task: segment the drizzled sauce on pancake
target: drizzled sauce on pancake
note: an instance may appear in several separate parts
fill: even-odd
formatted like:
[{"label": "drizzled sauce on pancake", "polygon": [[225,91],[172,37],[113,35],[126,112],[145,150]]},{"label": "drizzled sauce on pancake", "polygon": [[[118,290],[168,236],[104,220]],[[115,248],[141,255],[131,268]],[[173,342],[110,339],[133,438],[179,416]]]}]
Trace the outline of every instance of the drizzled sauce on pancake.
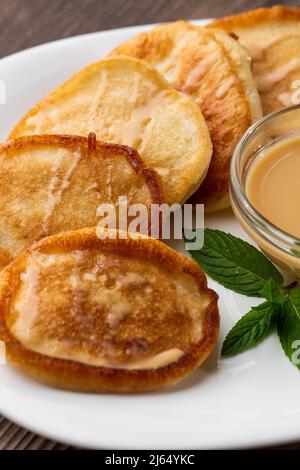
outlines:
[{"label": "drizzled sauce on pancake", "polygon": [[223,98],[229,90],[231,87],[233,85],[237,83],[237,80],[235,76],[231,76],[224,80],[223,82],[217,90],[216,93],[216,97],[219,98]]},{"label": "drizzled sauce on pancake", "polygon": [[192,69],[190,73],[187,77],[184,86],[182,87],[182,91],[186,92],[190,92],[192,91],[199,86],[199,82],[201,79],[213,64],[219,57],[219,53],[215,52],[207,57],[198,62],[198,64]]},{"label": "drizzled sauce on pancake", "polygon": [[49,221],[53,213],[55,208],[61,201],[63,193],[70,183],[70,179],[80,160],[82,151],[78,150],[72,154],[73,159],[67,169],[67,170],[62,178],[60,178],[59,171],[63,158],[67,152],[62,152],[60,160],[51,170],[53,171],[53,176],[51,177],[47,193],[47,199],[45,207],[45,216],[42,228],[42,236],[47,235],[49,226]]},{"label": "drizzled sauce on pancake", "polygon": [[255,77],[259,91],[262,93],[265,93],[271,90],[274,84],[275,84],[286,78],[290,73],[300,68],[300,58],[294,58],[282,66],[276,69],[267,75],[262,77],[258,76]]},{"label": "drizzled sauce on pancake", "polygon": [[134,369],[160,367],[176,360],[183,355],[189,344],[200,340],[202,333],[202,324],[198,312],[207,305],[208,299],[202,298],[197,289],[194,280],[184,274],[174,273],[170,274],[149,261],[143,260],[132,260],[124,256],[116,256],[109,253],[90,252],[86,250],[76,250],[69,253],[46,254],[33,251],[21,276],[19,292],[10,326],[12,332],[24,346],[37,352],[53,357],[71,360],[97,366]]}]

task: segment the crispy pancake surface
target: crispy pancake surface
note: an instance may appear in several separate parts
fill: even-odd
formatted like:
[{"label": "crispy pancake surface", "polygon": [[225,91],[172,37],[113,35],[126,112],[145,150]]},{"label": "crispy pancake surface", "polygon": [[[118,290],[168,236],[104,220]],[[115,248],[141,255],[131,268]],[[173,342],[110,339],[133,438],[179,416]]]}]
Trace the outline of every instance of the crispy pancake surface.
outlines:
[{"label": "crispy pancake surface", "polygon": [[268,114],[280,108],[299,103],[300,73],[300,9],[278,6],[270,8],[262,8],[238,15],[223,18],[212,23],[212,27],[222,28],[237,34],[241,43],[247,48],[252,58],[252,68],[262,100],[264,114]]},{"label": "crispy pancake surface", "polygon": [[96,142],[95,135],[91,134],[88,138],[72,136],[37,136],[20,138],[0,146],[0,268],[4,267],[24,249],[29,247],[32,243],[46,236],[64,231],[96,226],[100,220],[96,209],[103,203],[118,205],[119,196],[127,197],[128,205],[142,203],[150,210],[151,203],[160,203],[164,201],[159,176],[152,170],[147,168],[135,150],[124,146]]},{"label": "crispy pancake surface", "polygon": [[79,72],[34,107],[20,122],[11,134],[12,138],[30,134],[69,134],[86,135],[90,132],[95,132],[98,138],[106,142],[114,142],[131,146],[138,150],[145,163],[156,170],[161,176],[165,196],[168,203],[184,202],[200,185],[207,172],[211,156],[211,142],[206,123],[199,109],[192,100],[172,88],[160,74],[150,65],[145,62],[129,57],[115,57],[95,63]]},{"label": "crispy pancake surface", "polygon": [[206,178],[201,186],[191,199],[194,202],[205,202],[207,210],[217,210],[229,205],[228,190],[230,160],[236,144],[245,131],[253,122],[261,117],[261,104],[250,69],[250,61],[248,53],[241,47],[237,41],[221,30],[210,30],[194,26],[185,21],[161,25],[146,33],[140,34],[115,49],[112,54],[122,54],[131,55],[148,61],[156,67],[174,87],[192,97],[200,107],[207,121],[213,145],[213,152],[211,164]]},{"label": "crispy pancake surface", "polygon": [[174,384],[196,369],[212,350],[218,334],[219,320],[216,294],[207,287],[205,275],[197,264],[154,239],[134,234],[124,240],[116,230],[111,238],[102,235],[113,234],[107,230],[83,229],[43,239],[21,255],[2,271],[0,278],[0,339],[5,342],[8,361],[19,366],[32,376],[51,385],[74,390],[96,392],[106,391],[119,392],[149,391]]}]

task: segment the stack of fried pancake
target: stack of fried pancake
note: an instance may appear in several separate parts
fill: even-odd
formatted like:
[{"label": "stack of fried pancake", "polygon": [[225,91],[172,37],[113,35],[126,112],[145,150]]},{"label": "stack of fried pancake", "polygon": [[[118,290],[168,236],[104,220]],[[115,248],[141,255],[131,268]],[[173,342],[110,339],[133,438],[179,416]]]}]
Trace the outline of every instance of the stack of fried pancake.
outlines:
[{"label": "stack of fried pancake", "polygon": [[240,42],[248,51],[252,59],[252,69],[261,97],[264,114],[268,114],[281,108],[295,104],[299,104],[300,76],[300,9],[280,6],[269,8],[264,8],[220,19],[208,27],[216,27],[236,34]]},{"label": "stack of fried pancake", "polygon": [[230,160],[235,146],[243,134],[253,122],[261,117],[261,104],[251,72],[249,56],[243,47],[233,37],[219,29],[207,29],[194,26],[184,21],[174,23],[163,25],[133,38],[113,51],[112,55],[121,54],[131,55],[146,60],[155,66],[175,88],[193,98],[203,113],[208,125],[213,147],[213,153],[211,163],[205,180],[192,197],[192,201],[196,203],[204,203],[206,210],[217,210],[229,206],[228,188]]},{"label": "stack of fried pancake", "polygon": [[102,204],[112,205],[119,211],[119,198],[125,196],[129,204],[143,204],[150,213],[152,204],[204,203],[206,211],[215,211],[229,206],[228,188],[231,158],[236,144],[250,125],[267,113],[290,103],[300,69],[299,54],[300,10],[277,7],[221,19],[206,27],[199,27],[183,21],[162,25],[134,37],[111,52],[108,58],[84,68],[34,106],[13,129],[7,142],[0,146],[0,269],[0,339],[5,342],[8,359],[36,378],[55,386],[83,391],[147,391],[174,384],[198,367],[211,351],[217,339],[219,320],[216,294],[207,288],[206,278],[200,267],[149,236],[113,230],[97,229],[97,209]]},{"label": "stack of fried pancake", "polygon": [[[161,177],[167,203],[184,202],[191,196],[191,202],[204,203],[207,211],[222,209],[229,206],[228,189],[230,160],[235,146],[243,134],[253,122],[261,117],[261,104],[251,72],[249,56],[243,47],[232,37],[221,30],[210,30],[194,26],[183,21],[158,27],[135,37],[115,50],[107,60],[94,64],[75,75],[34,107],[20,122],[11,133],[10,138],[39,133],[67,133],[85,135],[92,131],[101,140],[129,145],[138,150],[145,163],[158,171]],[[214,149],[211,159],[211,141]]]},{"label": "stack of fried pancake", "polygon": [[129,57],[117,57],[103,60],[84,69],[67,81],[38,104],[25,116],[11,133],[10,138],[36,134],[73,134],[86,136],[93,131],[101,141],[129,145],[137,150],[146,165],[151,167],[160,175],[166,200],[170,204],[177,202],[182,203],[198,188],[207,172],[211,156],[211,142],[206,123],[198,107],[193,100],[177,91],[148,63]]},{"label": "stack of fried pancake", "polygon": [[182,203],[197,190],[208,170],[212,149],[208,127],[199,107],[192,99],[173,88],[153,66],[136,58],[126,56],[106,59],[86,68],[53,92],[26,115],[12,132],[9,141],[0,146],[0,220],[3,228],[0,234],[0,268],[4,268],[0,276],[0,339],[5,342],[7,359],[39,380],[55,386],[82,391],[113,391],[128,392],[153,390],[176,383],[200,365],[213,348],[218,334],[219,320],[216,294],[207,288],[206,278],[200,267],[152,238],[122,231],[96,229],[99,207],[115,206],[117,224],[121,198],[125,197],[128,208],[141,204],[148,210],[151,230],[151,205]]}]

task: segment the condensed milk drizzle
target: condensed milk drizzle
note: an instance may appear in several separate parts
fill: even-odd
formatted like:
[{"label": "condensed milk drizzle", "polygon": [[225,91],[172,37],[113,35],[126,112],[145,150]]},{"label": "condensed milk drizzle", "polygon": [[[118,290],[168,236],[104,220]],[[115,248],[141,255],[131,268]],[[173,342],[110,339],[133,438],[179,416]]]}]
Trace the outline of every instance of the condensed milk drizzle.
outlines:
[{"label": "condensed milk drizzle", "polygon": [[300,58],[295,58],[285,64],[281,67],[275,70],[266,76],[265,77],[261,76],[256,76],[255,78],[258,88],[261,93],[266,93],[272,89],[273,85],[279,82],[287,77],[290,73],[294,71],[300,67]]},{"label": "condensed milk drizzle", "polygon": [[71,316],[76,316],[82,312],[82,304],[83,300],[81,291],[80,287],[81,279],[80,280],[81,272],[81,267],[84,261],[85,254],[84,251],[76,250],[74,253],[74,263],[71,276],[69,280],[70,284],[71,295],[72,295],[70,312]]},{"label": "condensed milk drizzle", "polygon": [[219,99],[223,98],[228,92],[230,89],[232,85],[236,84],[237,80],[235,76],[231,76],[226,79],[225,79],[217,90],[216,93],[216,97]]},{"label": "condensed milk drizzle", "polygon": [[182,91],[186,92],[190,92],[197,88],[201,79],[208,71],[214,62],[218,59],[219,55],[217,52],[216,52],[201,60],[199,61],[197,65],[193,68],[191,72],[187,77],[185,83],[181,89]]},{"label": "condensed milk drizzle", "polygon": [[276,36],[268,40],[262,41],[255,43],[251,42],[251,43],[244,44],[245,48],[248,50],[251,57],[253,61],[259,61],[263,59],[265,51],[280,40],[280,36]]},{"label": "condensed milk drizzle", "polygon": [[62,196],[65,190],[70,184],[70,179],[81,157],[81,153],[79,149],[73,153],[73,159],[70,164],[64,176],[61,181],[59,176],[59,172],[63,159],[62,155],[57,165],[52,168],[53,174],[50,180],[50,182],[47,193],[47,200],[46,204],[44,220],[41,235],[44,236],[48,234],[49,229],[49,225],[50,219],[56,207],[61,201]]},{"label": "condensed milk drizzle", "polygon": [[20,275],[20,279],[23,286],[22,291],[22,296],[18,301],[15,308],[19,314],[16,322],[14,326],[15,331],[23,337],[25,341],[30,341],[33,325],[39,313],[39,301],[38,290],[40,271],[39,265],[32,256],[25,272]]},{"label": "condensed milk drizzle", "polygon": [[290,92],[284,92],[280,94],[279,93],[278,99],[282,105],[286,107],[291,106],[294,104],[293,101],[293,92],[289,91]]},{"label": "condensed milk drizzle", "polygon": [[120,121],[116,121],[110,126],[109,132],[113,135],[117,135],[121,143],[127,145],[138,148],[143,139],[144,138],[147,126],[151,123],[153,115],[162,105],[163,101],[162,101],[167,92],[163,91],[152,96],[147,100],[145,104],[132,110],[131,116],[128,120]]},{"label": "condensed milk drizzle", "polygon": [[[129,119],[125,120],[116,120],[109,126],[111,127],[101,129],[101,125],[100,112],[101,102],[107,86],[107,71],[102,71],[99,84],[92,109],[91,110],[89,120],[89,130],[96,130],[96,119],[97,121],[97,134],[108,140],[114,139],[116,142],[134,147],[138,147],[140,142],[142,141],[142,136],[148,123],[150,123],[154,111],[162,104],[161,99],[165,92],[160,92],[156,93],[154,88],[152,91],[152,95],[145,99],[145,104],[133,108]],[[140,77],[135,73],[133,92],[131,98],[132,104],[135,105],[139,92]]]},{"label": "condensed milk drizzle", "polygon": [[99,108],[101,104],[101,100],[106,88],[107,84],[107,70],[102,70],[101,73],[99,84],[97,90],[97,92],[93,101],[93,105],[90,112],[90,116],[88,120],[88,130],[91,131],[95,126],[95,120],[97,117],[99,113]]}]

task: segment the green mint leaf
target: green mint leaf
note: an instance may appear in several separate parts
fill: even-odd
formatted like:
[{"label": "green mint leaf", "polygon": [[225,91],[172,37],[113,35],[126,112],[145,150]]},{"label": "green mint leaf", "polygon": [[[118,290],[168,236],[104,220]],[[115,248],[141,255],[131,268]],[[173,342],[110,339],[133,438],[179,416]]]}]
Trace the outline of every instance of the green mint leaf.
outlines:
[{"label": "green mint leaf", "polygon": [[287,299],[282,306],[277,321],[277,329],[282,347],[286,355],[293,364],[299,368],[300,368],[300,320],[299,316],[300,308],[300,290],[296,288],[289,291]]},{"label": "green mint leaf", "polygon": [[294,288],[290,290],[288,294],[288,297],[292,305],[292,307],[300,322],[300,291],[298,288]]},{"label": "green mint leaf", "polygon": [[266,301],[256,307],[254,307],[237,322],[227,335],[223,344],[221,356],[228,356],[237,354],[257,345],[260,342],[269,335],[273,328],[275,323],[275,317],[279,308],[277,305],[267,301]]},{"label": "green mint leaf", "polygon": [[273,303],[281,305],[285,300],[285,296],[278,285],[275,282],[271,277],[265,284],[261,290],[260,291],[261,296]]},{"label": "green mint leaf", "polygon": [[264,254],[248,243],[230,234],[217,230],[207,228],[204,232],[204,247],[200,250],[190,250],[190,254],[209,276],[224,286],[236,292],[249,296],[262,297],[261,290],[269,279],[273,279],[276,285],[282,285],[283,279],[280,273],[275,267],[264,255]]}]

